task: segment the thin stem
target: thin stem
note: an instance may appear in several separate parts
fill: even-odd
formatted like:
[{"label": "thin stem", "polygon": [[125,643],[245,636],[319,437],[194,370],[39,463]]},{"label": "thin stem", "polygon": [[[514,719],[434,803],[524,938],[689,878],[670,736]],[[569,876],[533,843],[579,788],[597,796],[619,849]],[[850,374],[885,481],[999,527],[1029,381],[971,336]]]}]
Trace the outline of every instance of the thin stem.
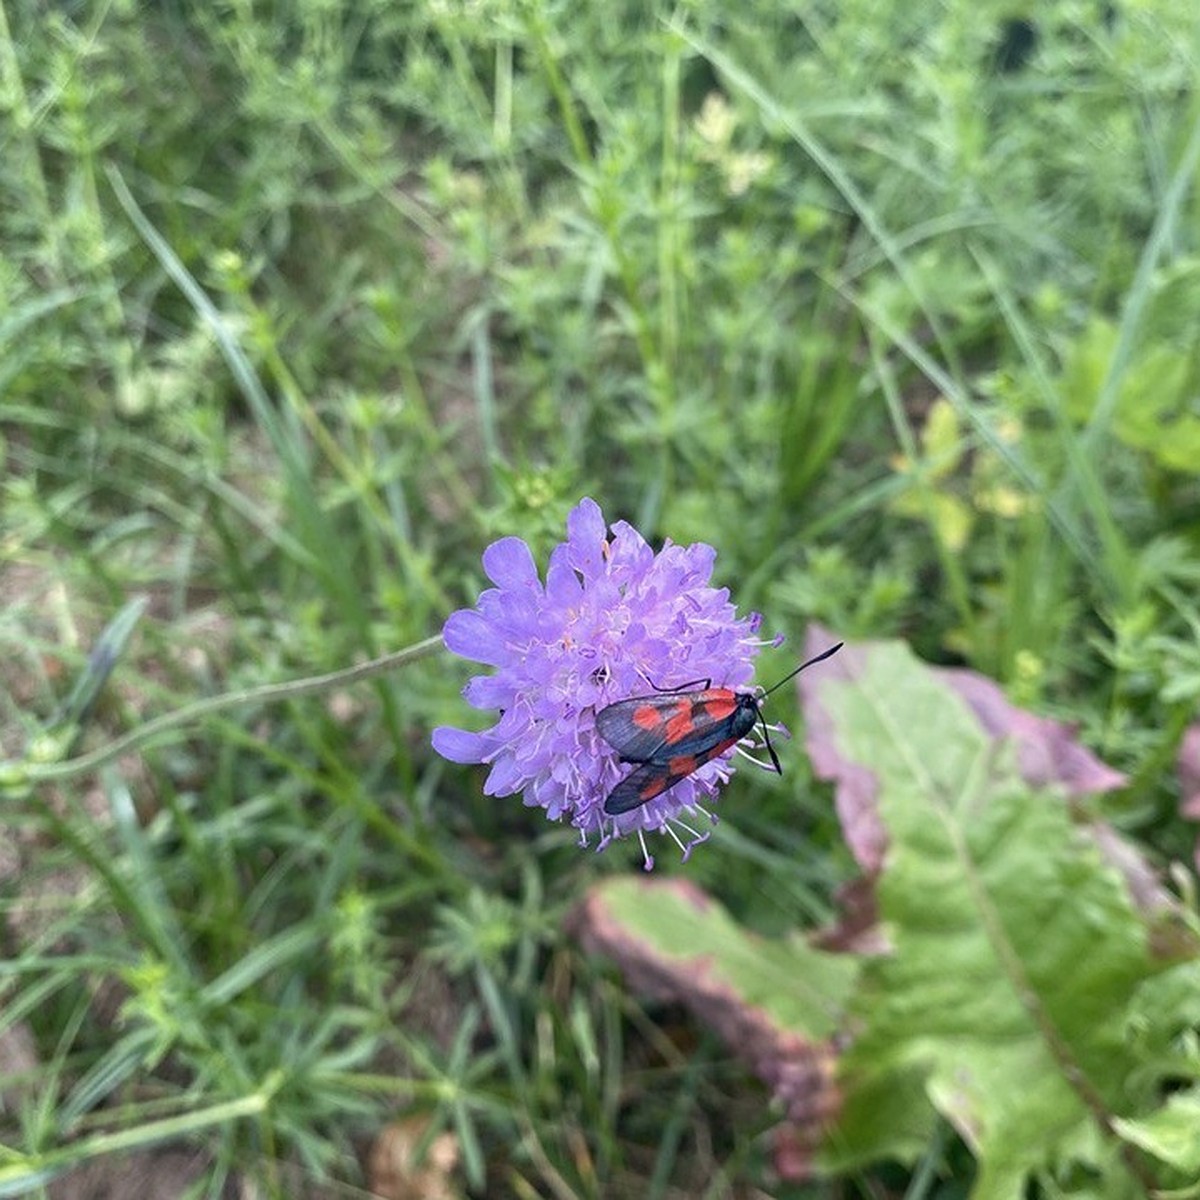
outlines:
[{"label": "thin stem", "polygon": [[404,649],[387,654],[355,666],[326,674],[205,698],[158,717],[126,735],[87,754],[61,762],[45,764],[24,764],[26,782],[33,784],[68,778],[94,770],[169,730],[192,724],[206,717],[247,704],[269,704],[326,691],[376,676],[427,656],[442,645],[441,635],[435,635]]},{"label": "thin stem", "polygon": [[51,1172],[55,1173],[104,1155],[141,1148],[160,1142],[194,1134],[205,1128],[224,1125],[236,1120],[260,1115],[267,1110],[283,1079],[281,1072],[272,1072],[255,1092],[208,1107],[127,1129],[93,1135],[39,1154],[24,1156],[19,1161],[0,1168],[0,1194],[12,1194],[5,1186],[28,1181],[33,1184],[46,1179]]}]

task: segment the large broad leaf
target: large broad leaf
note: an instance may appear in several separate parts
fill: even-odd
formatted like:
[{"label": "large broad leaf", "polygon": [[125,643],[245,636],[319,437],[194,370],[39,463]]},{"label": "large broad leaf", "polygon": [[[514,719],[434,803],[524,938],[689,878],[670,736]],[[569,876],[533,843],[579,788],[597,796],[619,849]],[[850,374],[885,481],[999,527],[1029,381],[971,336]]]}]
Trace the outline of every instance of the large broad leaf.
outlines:
[{"label": "large broad leaf", "polygon": [[[1054,784],[1070,795],[1085,795],[1117,789],[1128,783],[1125,776],[1107,765],[1078,741],[1073,728],[1063,722],[1030,713],[1012,704],[995,681],[974,671],[943,668],[923,668],[962,698],[976,719],[981,733],[996,744],[1007,743],[1015,750],[1020,777],[1035,788]],[[875,652],[875,643],[850,646],[821,670],[800,676],[797,683],[806,711],[808,749],[817,776],[837,783],[836,804],[847,843],[862,869],[872,873],[880,867],[888,839],[878,809],[878,784],[871,759],[850,760],[841,753],[834,732],[832,715],[817,699],[823,684],[855,678],[867,657]],[[833,636],[816,625],[809,630],[808,647],[826,644]],[[924,714],[896,709],[899,721],[921,723]],[[936,736],[936,730],[925,725],[924,734]]]},{"label": "large broad leaf", "polygon": [[1075,824],[1061,795],[1033,789],[1023,776],[1016,746],[996,741],[952,682],[921,666],[901,644],[879,644],[842,654],[838,670],[804,681],[810,729],[853,781],[857,829],[870,819],[870,854],[877,866],[876,901],[889,952],[865,961],[853,1013],[856,1041],[840,1065],[846,1098],[838,1128],[827,1142],[826,1161],[834,1167],[911,1150],[884,1108],[890,1096],[910,1096],[918,1080],[928,1105],[953,1124],[978,1156],[975,1200],[1022,1197],[1030,1177],[1094,1171],[1093,1195],[1141,1195],[1148,1180],[1135,1150],[1117,1136],[1114,1121],[1143,1118],[1157,1105],[1156,1082],[1128,1035],[1134,995],[1162,967],[1149,950],[1148,927],[1120,870],[1106,859],[1092,831]]},{"label": "large broad leaf", "polygon": [[636,989],[653,996],[686,1004],[769,1085],[788,1118],[776,1139],[776,1161],[782,1173],[793,1178],[803,1175],[811,1161],[811,1151],[828,1126],[840,1099],[834,1079],[837,1039],[858,967],[855,959],[814,949],[799,938],[763,939],[738,926],[721,906],[689,881],[618,878],[594,885],[572,915],[571,926],[584,945],[613,959]]}]

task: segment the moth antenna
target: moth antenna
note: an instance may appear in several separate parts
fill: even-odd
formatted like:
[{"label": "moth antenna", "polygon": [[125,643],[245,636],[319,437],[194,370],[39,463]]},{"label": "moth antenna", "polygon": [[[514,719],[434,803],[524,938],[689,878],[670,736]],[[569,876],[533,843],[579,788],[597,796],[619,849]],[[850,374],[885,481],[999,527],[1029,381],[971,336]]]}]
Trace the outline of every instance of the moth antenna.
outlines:
[{"label": "moth antenna", "polygon": [[804,662],[770,688],[764,691],[763,698],[769,695],[791,679],[807,668],[827,659],[843,647],[844,642],[839,642],[816,656]]}]

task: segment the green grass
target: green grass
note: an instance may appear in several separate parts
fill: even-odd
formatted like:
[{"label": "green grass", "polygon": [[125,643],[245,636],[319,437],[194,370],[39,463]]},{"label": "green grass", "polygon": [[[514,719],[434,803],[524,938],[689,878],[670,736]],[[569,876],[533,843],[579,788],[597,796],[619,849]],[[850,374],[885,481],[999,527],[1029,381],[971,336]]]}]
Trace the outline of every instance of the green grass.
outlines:
[{"label": "green grass", "polygon": [[[47,765],[36,788],[11,779],[0,873],[0,1028],[29,1027],[37,1059],[0,1082],[0,1196],[92,1157],[180,1138],[206,1155],[200,1197],[246,1174],[265,1196],[362,1194],[362,1148],[396,1113],[418,1113],[452,1134],[469,1194],[566,1197],[742,1195],[769,1182],[764,1096],[711,1033],[643,1000],[575,943],[562,922],[592,880],[638,868],[625,846],[595,857],[518,801],[482,797],[479,774],[436,759],[428,730],[462,721],[466,666],[440,653],[309,696],[255,691],[420,644],[480,591],[482,547],[516,533],[544,560],[582,494],[658,541],[713,543],[719,581],[790,643],[762,661],[761,679],[783,673],[811,619],[850,639],[903,636],[928,660],[964,664],[997,678],[1019,704],[1078,722],[1084,741],[1135,782],[1097,805],[1158,863],[1190,862],[1194,830],[1178,817],[1173,759],[1200,694],[1200,411],[1198,218],[1200,15],[1176,0],[1042,5],[1027,62],[1011,4],[610,4],[139,4],[0,5],[0,726],[8,758],[62,759],[76,733],[60,709],[104,624],[135,596],[149,608],[90,716],[80,753],[195,703],[186,719],[106,763]],[[770,932],[822,923],[850,869],[834,817],[792,747],[783,782],[739,776],[717,836],[683,869],[747,924]],[[911,1173],[893,1167],[785,1193],[961,1195],[970,1156],[942,1129]]]}]

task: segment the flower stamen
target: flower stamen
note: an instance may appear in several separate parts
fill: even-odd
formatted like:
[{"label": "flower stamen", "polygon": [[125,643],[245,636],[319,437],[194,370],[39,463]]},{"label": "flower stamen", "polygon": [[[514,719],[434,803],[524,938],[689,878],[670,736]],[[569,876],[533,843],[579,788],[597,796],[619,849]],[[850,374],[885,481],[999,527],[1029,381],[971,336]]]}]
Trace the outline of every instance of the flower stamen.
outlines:
[{"label": "flower stamen", "polygon": [[648,872],[653,870],[655,861],[652,855],[649,854],[646,844],[643,831],[639,828],[637,835],[643,854],[643,869]]}]

